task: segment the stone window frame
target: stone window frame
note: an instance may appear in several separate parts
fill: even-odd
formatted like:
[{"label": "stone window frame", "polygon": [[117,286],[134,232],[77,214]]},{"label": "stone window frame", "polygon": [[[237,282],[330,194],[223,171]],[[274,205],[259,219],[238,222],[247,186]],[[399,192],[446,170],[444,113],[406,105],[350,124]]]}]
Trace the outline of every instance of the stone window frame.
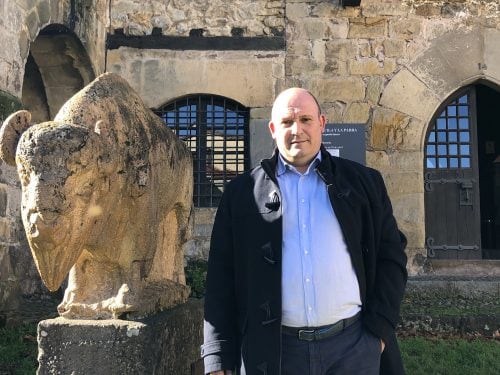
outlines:
[{"label": "stone window frame", "polygon": [[248,170],[250,166],[249,148],[249,127],[250,109],[231,99],[223,96],[208,94],[190,94],[173,100],[153,110],[186,144],[192,153],[193,159],[193,173],[194,179],[193,202],[195,207],[217,207],[226,184],[240,174]]}]

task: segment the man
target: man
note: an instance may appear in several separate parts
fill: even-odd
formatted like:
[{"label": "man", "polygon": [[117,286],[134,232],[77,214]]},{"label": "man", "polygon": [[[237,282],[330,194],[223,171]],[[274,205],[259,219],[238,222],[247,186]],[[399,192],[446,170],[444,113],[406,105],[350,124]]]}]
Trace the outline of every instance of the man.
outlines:
[{"label": "man", "polygon": [[406,239],[398,230],[382,178],[377,171],[328,154],[320,142],[326,121],[314,96],[308,90],[293,88],[281,93],[274,102],[269,128],[277,147],[273,157],[262,161],[261,165],[237,178],[226,187],[215,219],[209,256],[205,306],[205,338],[202,350],[206,374],[231,374],[235,368],[242,374],[292,375],[379,374],[400,374],[404,372],[395,336],[400,304],[407,278],[405,249]]}]

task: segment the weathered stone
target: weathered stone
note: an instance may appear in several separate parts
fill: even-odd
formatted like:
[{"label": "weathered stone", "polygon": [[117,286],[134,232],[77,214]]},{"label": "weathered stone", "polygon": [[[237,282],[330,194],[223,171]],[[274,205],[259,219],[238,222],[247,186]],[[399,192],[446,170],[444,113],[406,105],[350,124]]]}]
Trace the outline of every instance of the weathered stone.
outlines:
[{"label": "weathered stone", "polygon": [[350,25],[348,34],[348,38],[373,38],[386,36],[387,30],[387,19],[383,17],[371,17],[369,18],[353,18],[349,19]]},{"label": "weathered stone", "polygon": [[29,35],[30,41],[34,41],[39,31],[39,22],[38,15],[36,11],[37,10],[34,10],[30,12],[26,18],[26,22],[27,28]]},{"label": "weathered stone", "polygon": [[500,64],[498,63],[500,60],[500,49],[498,45],[498,41],[500,37],[500,30],[486,29],[484,32],[484,37],[483,41],[484,45],[484,52],[483,56],[484,66],[484,74],[489,77],[500,77]]},{"label": "weathered stone", "polygon": [[66,373],[129,374],[190,374],[192,365],[199,359],[199,346],[202,341],[203,300],[191,300],[185,304],[138,321],[112,320],[71,320],[60,318],[41,321],[38,327],[39,363],[38,374]]},{"label": "weathered stone", "polygon": [[287,14],[287,18],[291,20],[295,20],[303,18],[309,17],[309,8],[308,4],[304,3],[293,3],[287,5],[286,10]]},{"label": "weathered stone", "polygon": [[417,19],[397,19],[389,21],[389,36],[392,38],[409,40],[413,39],[419,35],[421,31],[421,20]]},{"label": "weathered stone", "polygon": [[426,17],[435,17],[440,16],[441,12],[441,8],[442,6],[438,4],[425,4],[425,3],[415,7],[415,14],[419,16]]},{"label": "weathered stone", "polygon": [[50,1],[40,1],[37,5],[36,10],[37,8],[38,17],[41,24],[42,25],[43,25],[47,24],[50,20],[51,13],[50,6]]},{"label": "weathered stone", "polygon": [[361,58],[363,59],[349,60],[349,72],[353,75],[386,75],[390,74],[394,72],[396,68],[396,61],[392,58],[386,58],[381,61],[375,58]]},{"label": "weathered stone", "polygon": [[[16,161],[22,184],[22,219],[39,273],[49,290],[56,291],[71,269],[68,287],[63,301],[58,309],[61,315],[73,318],[98,318],[117,317],[124,313],[144,315],[185,301],[189,292],[184,280],[182,246],[189,234],[188,227],[192,201],[192,160],[187,147],[142,102],[123,79],[111,73],[100,77],[66,103],[52,122],[35,125],[22,134],[16,153]],[[15,118],[9,118],[3,125],[2,134],[11,134],[5,130],[16,125]],[[4,149],[8,138],[4,137],[1,141]],[[29,122],[26,116],[23,123]]]},{"label": "weathered stone", "polygon": [[332,77],[334,78],[311,79],[311,91],[315,93],[320,102],[328,102],[343,101],[347,102],[351,101],[362,100],[365,94],[365,86],[361,78],[351,77]]},{"label": "weathered stone", "polygon": [[[360,7],[341,7],[337,1],[315,1],[310,3],[313,7],[311,11],[311,16],[319,17],[323,17],[329,19],[352,18],[358,17],[361,13]],[[287,3],[290,1],[288,0]]]},{"label": "weathered stone", "polygon": [[408,8],[400,1],[388,1],[382,2],[379,0],[363,0],[362,15],[366,17],[389,16],[403,16],[407,14]]},{"label": "weathered stone", "polygon": [[434,96],[434,93],[412,74],[408,70],[403,69],[394,76],[385,89],[380,100],[380,104],[384,106],[420,119],[426,121],[432,116],[433,112],[441,102]]},{"label": "weathered stone", "polygon": [[310,74],[313,71],[318,70],[319,66],[317,61],[309,57],[295,57],[290,59],[289,63],[285,67],[285,73],[287,76],[294,75],[300,75],[306,72]]},{"label": "weathered stone", "polygon": [[420,56],[413,61],[409,66],[416,76],[428,86],[430,90],[444,99],[448,95],[463,85],[463,81],[481,74],[479,63],[483,61],[483,49],[482,51],[483,40],[482,31],[478,28],[458,31],[451,31],[437,39],[433,45],[429,48]]},{"label": "weathered stone", "polygon": [[2,186],[0,186],[0,217],[4,217],[6,216],[7,206],[7,193],[4,187]]},{"label": "weathered stone", "polygon": [[330,40],[325,43],[325,56],[328,60],[328,58],[340,59],[342,61],[346,61],[349,59],[355,58],[357,53],[356,49],[356,45],[353,41],[349,40]]},{"label": "weathered stone", "polygon": [[402,113],[382,108],[374,108],[373,115],[370,141],[371,145],[374,149],[389,150],[396,150],[403,144],[405,136],[405,132],[410,122],[410,118],[406,115]]},{"label": "weathered stone", "polygon": [[19,34],[19,41],[18,39],[19,46],[19,50],[21,59],[25,60],[28,56],[30,44],[29,38],[25,30],[21,30]]},{"label": "weathered stone", "polygon": [[271,117],[271,107],[256,107],[251,109],[250,110],[250,120],[255,119],[255,120],[260,119],[269,120]]},{"label": "weathered stone", "polygon": [[364,102],[354,102],[349,104],[343,119],[343,123],[360,123],[365,124],[368,122],[370,115],[370,110],[371,108],[369,104]]},{"label": "weathered stone", "polygon": [[405,55],[406,51],[406,46],[407,42],[405,40],[393,39],[387,39],[382,42],[382,44],[384,49],[384,53],[386,57],[400,57]]},{"label": "weathered stone", "polygon": [[366,100],[367,100],[373,104],[375,104],[379,101],[381,94],[383,90],[386,79],[384,77],[380,76],[372,76],[367,79],[366,96]]},{"label": "weathered stone", "polygon": [[343,122],[343,118],[346,107],[345,103],[340,101],[336,101],[328,105],[323,105],[323,111],[326,115],[327,119],[327,122],[334,123],[341,123]]}]

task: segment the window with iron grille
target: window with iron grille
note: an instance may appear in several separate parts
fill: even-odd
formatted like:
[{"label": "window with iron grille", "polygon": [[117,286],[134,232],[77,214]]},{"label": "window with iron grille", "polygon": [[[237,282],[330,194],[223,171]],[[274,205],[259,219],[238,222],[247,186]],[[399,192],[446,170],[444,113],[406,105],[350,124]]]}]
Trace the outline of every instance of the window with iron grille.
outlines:
[{"label": "window with iron grille", "polygon": [[194,187],[193,198],[195,207],[217,207],[224,187],[229,181],[249,168],[248,124],[249,120],[249,109],[234,101],[224,97],[212,95],[190,95],[176,100],[165,105],[154,111],[187,145],[193,154]]}]

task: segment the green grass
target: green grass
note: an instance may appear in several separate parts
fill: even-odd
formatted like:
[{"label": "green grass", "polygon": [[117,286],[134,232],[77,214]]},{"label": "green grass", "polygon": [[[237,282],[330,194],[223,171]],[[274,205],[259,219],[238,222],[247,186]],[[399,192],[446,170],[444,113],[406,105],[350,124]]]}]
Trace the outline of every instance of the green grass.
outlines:
[{"label": "green grass", "polygon": [[34,374],[38,365],[37,358],[36,324],[33,324],[10,328],[0,328],[0,375],[21,375]]},{"label": "green grass", "polygon": [[500,341],[496,340],[477,339],[471,341],[463,339],[444,340],[428,339],[421,337],[399,339],[404,362],[408,375],[496,375],[500,374]]},{"label": "green grass", "polygon": [[[457,339],[434,339],[419,337],[406,337],[400,339],[401,350],[408,375],[500,375],[500,341],[491,339],[477,339],[473,340]],[[0,328],[0,375],[30,375],[35,374],[37,367],[37,361],[36,324],[12,328]]]}]

